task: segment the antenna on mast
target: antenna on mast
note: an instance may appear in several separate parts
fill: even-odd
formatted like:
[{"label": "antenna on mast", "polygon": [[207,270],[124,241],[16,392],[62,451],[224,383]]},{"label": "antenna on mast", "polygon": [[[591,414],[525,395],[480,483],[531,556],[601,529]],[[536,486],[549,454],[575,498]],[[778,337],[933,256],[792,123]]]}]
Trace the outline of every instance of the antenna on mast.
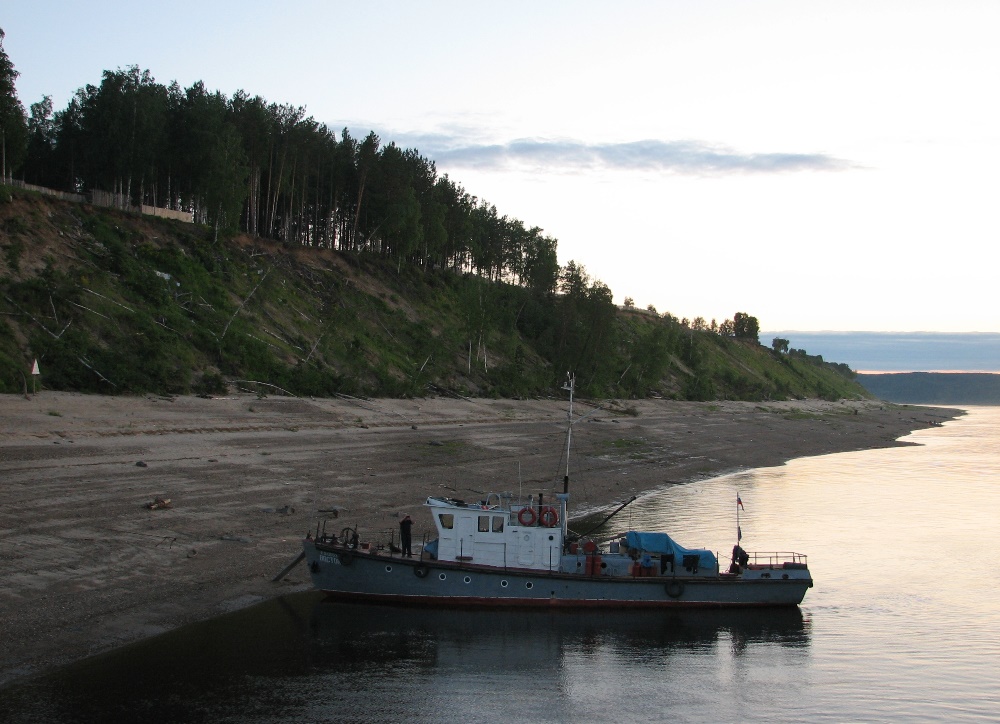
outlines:
[{"label": "antenna on mast", "polygon": [[742,532],[740,524],[740,510],[744,508],[739,492],[737,492],[736,502],[737,542],[737,546],[739,546],[742,538]]}]

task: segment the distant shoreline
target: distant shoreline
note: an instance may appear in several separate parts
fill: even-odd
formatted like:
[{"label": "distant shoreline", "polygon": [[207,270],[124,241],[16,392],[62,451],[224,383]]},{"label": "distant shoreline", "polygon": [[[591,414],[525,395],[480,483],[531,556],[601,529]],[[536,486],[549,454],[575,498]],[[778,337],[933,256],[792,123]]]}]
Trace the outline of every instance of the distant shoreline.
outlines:
[{"label": "distant shoreline", "polygon": [[908,372],[903,373],[887,373],[859,374],[857,380],[870,392],[878,397],[896,403],[913,404],[1000,405],[1000,373],[948,372]]},{"label": "distant shoreline", "polygon": [[803,349],[813,355],[820,355],[827,361],[847,364],[851,369],[868,374],[902,372],[1000,373],[1000,333],[987,332],[952,333],[948,332],[880,332],[781,331],[777,332],[761,332],[760,339],[766,347],[774,337],[788,339],[790,348]]},{"label": "distant shoreline", "polygon": [[961,370],[936,369],[932,370],[855,370],[858,375],[893,375],[922,373],[931,374],[966,375],[973,374],[1000,375],[1000,371],[980,370]]},{"label": "distant shoreline", "polygon": [[[566,403],[553,400],[522,401],[474,399],[365,400],[232,397],[122,398],[46,392],[29,398],[7,394],[0,402],[0,553],[4,574],[0,589],[0,685],[150,636],[311,586],[301,565],[278,584],[271,579],[300,552],[300,538],[315,527],[319,509],[343,508],[336,525],[357,525],[364,538],[387,543],[402,511],[414,515],[416,540],[432,527],[421,504],[431,494],[477,500],[490,491],[552,492],[564,470]],[[622,502],[632,495],[740,469],[778,465],[796,457],[908,444],[897,439],[913,430],[936,426],[963,414],[957,409],[899,406],[869,401],[716,402],[710,403],[640,400],[597,411],[586,401],[578,402],[577,414],[591,413],[573,432],[571,505],[577,514]],[[157,497],[170,500],[169,507],[148,507]]]}]

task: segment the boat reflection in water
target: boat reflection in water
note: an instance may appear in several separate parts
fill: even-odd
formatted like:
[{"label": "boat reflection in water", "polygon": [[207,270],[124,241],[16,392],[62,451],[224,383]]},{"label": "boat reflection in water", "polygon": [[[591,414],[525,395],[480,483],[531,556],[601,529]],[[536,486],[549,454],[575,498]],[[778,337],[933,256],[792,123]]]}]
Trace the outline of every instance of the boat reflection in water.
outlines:
[{"label": "boat reflection in water", "polygon": [[754,643],[778,644],[790,647],[806,647],[809,642],[809,624],[798,607],[762,609],[593,612],[585,611],[469,611],[358,605],[321,601],[314,609],[310,623],[320,656],[344,664],[370,664],[377,660],[471,667],[481,670],[502,668],[508,658],[512,668],[522,669],[534,662],[549,669],[567,654],[585,647],[600,647],[609,656],[669,654],[674,650],[707,649],[729,644],[735,653]]},{"label": "boat reflection in water", "polygon": [[[349,718],[359,721],[433,721],[478,720],[483,706],[516,701],[524,718],[539,721],[549,718],[555,705],[565,714],[587,717],[606,706],[625,705],[631,684],[676,669],[675,685],[693,684],[705,669],[691,666],[692,656],[701,660],[738,659],[751,648],[772,662],[781,650],[798,659],[809,646],[810,624],[797,607],[747,610],[603,611],[472,611],[423,609],[328,602],[313,593],[289,596],[157,637],[0,691],[0,722],[52,721],[92,722],[127,719],[141,711],[143,722],[212,720],[321,721]],[[571,694],[577,687],[599,679],[608,691],[591,688],[582,694]],[[662,691],[654,700],[657,707],[665,705]],[[636,702],[627,702],[628,710],[636,714]]]},{"label": "boat reflection in water", "polygon": [[[303,716],[321,718],[330,714],[367,721],[490,721],[495,713],[505,711],[519,721],[603,721],[615,717],[640,721],[659,721],[668,715],[715,721],[735,720],[743,703],[725,692],[745,691],[744,682],[755,682],[771,701],[794,703],[803,663],[810,658],[810,623],[797,607],[764,609],[701,609],[597,611],[555,610],[450,611],[323,602],[313,609],[314,646],[321,652],[309,678],[324,695],[327,704],[298,712]],[[719,686],[706,686],[706,679],[716,681]]]}]

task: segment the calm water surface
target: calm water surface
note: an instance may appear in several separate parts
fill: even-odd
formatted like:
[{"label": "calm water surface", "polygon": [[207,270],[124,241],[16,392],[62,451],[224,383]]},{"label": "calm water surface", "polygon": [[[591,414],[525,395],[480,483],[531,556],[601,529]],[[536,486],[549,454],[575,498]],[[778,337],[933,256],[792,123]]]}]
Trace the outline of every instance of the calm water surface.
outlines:
[{"label": "calm water surface", "polygon": [[954,422],[909,436],[915,446],[817,457],[671,488],[640,500],[612,521],[605,533],[636,527],[669,532],[684,545],[708,547],[725,555],[735,540],[735,497],[738,490],[746,507],[739,517],[747,550],[794,550],[807,553],[816,584],[798,610],[658,613],[436,612],[323,603],[314,593],[284,598],[99,657],[45,677],[0,690],[1,722],[398,722],[494,721],[501,715],[519,721],[831,721],[1000,721],[1000,578],[996,573],[1000,548],[1000,408],[983,407]]}]

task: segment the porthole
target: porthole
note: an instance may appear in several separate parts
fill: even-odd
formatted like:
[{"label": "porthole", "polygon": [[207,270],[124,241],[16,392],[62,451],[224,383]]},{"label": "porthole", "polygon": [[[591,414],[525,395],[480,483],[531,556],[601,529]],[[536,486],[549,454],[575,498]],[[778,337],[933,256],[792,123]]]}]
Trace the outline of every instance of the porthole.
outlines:
[{"label": "porthole", "polygon": [[532,589],[533,587],[533,583],[529,581],[525,585],[526,589]]},{"label": "porthole", "polygon": [[471,577],[467,576],[465,576],[463,580],[465,581],[463,582],[467,584],[471,583]]},{"label": "porthole", "polygon": [[447,577],[445,573],[440,573],[439,575],[439,579],[443,581],[446,580]]},{"label": "porthole", "polygon": [[783,574],[782,577],[783,580],[787,580],[789,577],[787,573],[785,574]]},{"label": "porthole", "polygon": [[501,580],[500,585],[505,588],[508,587],[508,581],[504,580]]},{"label": "porthole", "polygon": [[390,572],[393,570],[391,565],[386,565],[385,568],[386,572]]}]

